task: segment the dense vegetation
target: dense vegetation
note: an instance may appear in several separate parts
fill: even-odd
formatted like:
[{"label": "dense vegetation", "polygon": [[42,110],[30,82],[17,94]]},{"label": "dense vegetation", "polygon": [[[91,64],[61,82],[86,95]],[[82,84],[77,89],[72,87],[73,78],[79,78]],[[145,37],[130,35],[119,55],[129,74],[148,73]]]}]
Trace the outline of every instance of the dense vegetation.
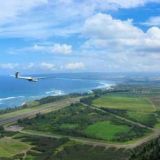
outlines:
[{"label": "dense vegetation", "polygon": [[[24,126],[26,130],[33,130],[28,133],[37,133],[36,136],[17,133],[6,132],[3,127],[0,127],[0,160],[22,160],[70,160],[118,160],[156,160],[160,159],[160,137],[150,140],[152,136],[159,134],[160,122],[160,87],[159,83],[149,82],[131,82],[130,83],[117,85],[109,90],[102,90],[100,89],[94,90],[92,94],[76,94],[70,95],[68,97],[80,96],[84,96],[80,101],[80,103],[73,104],[57,111],[53,110],[49,113],[45,114],[38,114],[30,119],[26,118],[18,121],[19,125]],[[46,107],[46,103],[50,103],[64,99],[68,96],[54,97],[48,97],[22,106],[27,109],[34,108]],[[108,147],[102,147],[101,145],[93,146],[95,142],[104,143],[109,141],[116,148]],[[80,139],[87,140],[94,143],[87,145],[81,143],[85,141],[74,141],[72,140]],[[125,149],[119,149],[117,142],[126,147]],[[138,144],[141,145],[133,149],[132,149],[132,143],[134,147]],[[61,139],[54,138],[58,135]],[[148,140],[146,137],[151,136]],[[145,139],[141,139],[144,135]],[[131,148],[127,148],[128,144]],[[51,135],[52,138],[47,138]],[[21,112],[20,108],[17,109]],[[10,116],[13,116],[11,112]]]},{"label": "dense vegetation", "polygon": [[[160,120],[160,116],[158,119],[157,115],[159,115],[158,112],[160,108],[160,102],[159,98],[160,92],[160,88],[158,84],[155,84],[151,83],[146,85],[144,84],[139,85],[135,84],[129,85],[131,84],[123,85],[119,85],[115,86],[115,88],[111,90],[95,90],[93,96],[86,97],[82,99],[81,98],[81,102],[92,106],[101,108],[107,112],[115,114],[125,118],[145,125],[149,127],[153,127],[158,124],[159,124]],[[156,92],[156,97],[155,95]]]},{"label": "dense vegetation", "polygon": [[132,154],[130,160],[159,160],[160,158],[160,137],[156,138],[148,142],[147,142],[139,147],[138,147],[132,151]]},{"label": "dense vegetation", "polygon": [[[7,159],[11,157],[13,157],[18,154],[21,153],[23,153],[30,149],[31,146],[29,144],[22,142],[18,140],[13,139],[8,137],[3,137],[5,138],[1,138],[0,141],[0,157],[5,157]],[[0,159],[4,159],[5,158],[0,158]]]},{"label": "dense vegetation", "polygon": [[[17,139],[22,141],[21,145],[25,143],[29,143],[31,147],[30,149],[26,151],[9,158],[10,157],[5,156],[0,158],[2,160],[12,160],[19,159],[28,160],[60,160],[95,160],[99,159],[104,160],[117,160],[117,159],[121,160],[125,160],[129,156],[129,152],[122,149],[118,149],[110,148],[106,149],[103,147],[94,147],[90,145],[86,145],[78,143],[71,141],[67,138],[63,138],[57,139],[53,138],[49,138],[34,136],[21,135],[17,135]],[[15,142],[17,141],[15,140],[11,140]]]},{"label": "dense vegetation", "polygon": [[0,126],[0,138],[2,138],[6,136],[11,136],[15,134],[13,132],[5,131],[4,127],[2,126]]},{"label": "dense vegetation", "polygon": [[71,94],[59,96],[50,96],[43,98],[39,99],[41,100],[36,100],[36,102],[38,102],[41,106],[43,104],[55,102],[61,100],[63,100],[67,98],[71,98],[75,97],[86,96],[90,94],[88,93],[71,93]]},{"label": "dense vegetation", "polygon": [[[62,134],[67,135],[90,138],[102,139],[103,140],[118,141],[122,142],[131,140],[139,137],[144,135],[144,134],[148,132],[148,130],[124,121],[117,118],[113,116],[109,113],[100,111],[102,110],[97,110],[91,107],[82,105],[83,104],[72,104],[72,105],[58,111],[46,114],[47,115],[42,115],[38,114],[35,118],[31,119],[27,119],[21,120],[18,121],[19,125],[24,126],[26,130],[27,129],[32,130],[36,130],[54,133],[58,133]],[[101,129],[96,128],[97,124],[101,124]],[[96,134],[100,135],[102,136],[96,136],[98,135]],[[108,129],[105,128],[108,127]]]}]

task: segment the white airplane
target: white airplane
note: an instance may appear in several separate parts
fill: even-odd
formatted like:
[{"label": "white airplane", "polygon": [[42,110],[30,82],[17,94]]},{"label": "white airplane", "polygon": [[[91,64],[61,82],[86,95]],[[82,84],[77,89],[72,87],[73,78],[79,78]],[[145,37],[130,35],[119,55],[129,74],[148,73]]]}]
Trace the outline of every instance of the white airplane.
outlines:
[{"label": "white airplane", "polygon": [[18,71],[17,73],[16,71],[15,76],[15,78],[20,79],[29,80],[27,81],[34,82],[38,82],[40,78],[41,79],[44,79],[44,77],[32,77],[20,76]]}]

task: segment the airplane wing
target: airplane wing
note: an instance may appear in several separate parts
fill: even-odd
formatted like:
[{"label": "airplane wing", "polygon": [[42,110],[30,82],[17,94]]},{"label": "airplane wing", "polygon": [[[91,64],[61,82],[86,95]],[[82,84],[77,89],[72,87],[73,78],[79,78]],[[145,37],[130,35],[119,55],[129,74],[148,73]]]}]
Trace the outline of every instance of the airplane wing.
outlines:
[{"label": "airplane wing", "polygon": [[18,79],[31,80],[34,78],[30,77],[24,77],[20,76],[22,77],[18,77]]},{"label": "airplane wing", "polygon": [[35,77],[33,78],[42,79],[47,79],[47,77]]},{"label": "airplane wing", "polygon": [[28,76],[30,77],[25,76],[21,76],[20,77],[19,72],[16,72],[14,77],[18,79],[22,79],[30,81],[36,82],[41,79],[46,79],[48,77],[34,77]]},{"label": "airplane wing", "polygon": [[12,77],[19,78],[17,79],[22,79],[31,80],[33,78],[31,77],[24,77],[20,76],[16,77],[15,75],[9,75]]}]

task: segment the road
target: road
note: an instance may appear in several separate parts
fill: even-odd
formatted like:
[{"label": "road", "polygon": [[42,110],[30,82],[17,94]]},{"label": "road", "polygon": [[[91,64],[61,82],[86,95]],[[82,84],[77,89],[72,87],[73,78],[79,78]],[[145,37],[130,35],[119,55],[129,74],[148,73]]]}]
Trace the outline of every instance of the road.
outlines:
[{"label": "road", "polygon": [[108,113],[113,116],[116,117],[116,118],[121,120],[132,124],[138,126],[142,128],[145,128],[150,130],[154,130],[154,128],[152,128],[143,124],[142,124],[138,122],[133,121],[124,117],[118,115],[114,113],[112,113],[108,111],[104,110],[100,108],[98,107],[100,106],[91,105],[90,107],[88,104],[82,103],[82,104],[95,110],[99,111],[103,113]]},{"label": "road", "polygon": [[99,106],[92,106],[92,108],[100,111],[106,113],[106,112],[115,117],[122,120],[123,121],[125,121],[134,125],[138,126],[142,128],[145,128],[150,130],[154,130],[154,129],[141,123],[133,121],[124,117],[118,115],[114,113],[112,113],[108,111],[104,110],[100,108],[97,107]]},{"label": "road", "polygon": [[[158,129],[154,129],[137,122],[132,121],[120,116],[113,114],[115,117],[128,122],[132,124],[136,125],[140,127],[149,129],[153,132],[145,136],[140,138],[141,139],[134,140],[133,142],[127,143],[110,143],[102,140],[98,140],[89,138],[77,137],[72,136],[64,135],[49,133],[34,131],[24,131],[26,130],[19,131],[22,133],[32,135],[47,137],[59,138],[66,137],[70,139],[84,144],[96,146],[101,146],[106,148],[113,147],[118,149],[121,148],[128,149],[132,149],[143,144],[144,143],[153,139],[154,138],[158,137],[160,134],[160,130]],[[89,106],[86,104],[81,103],[84,105],[92,108],[106,113],[107,112],[101,109],[94,106]],[[112,114],[111,112],[110,114]]]},{"label": "road", "polygon": [[115,144],[99,140],[87,138],[77,137],[70,136],[57,134],[49,133],[42,132],[30,130],[23,130],[19,132],[21,133],[34,136],[40,136],[44,137],[57,138],[63,138],[65,137],[70,139],[71,140],[79,142],[83,144],[85,144],[95,146],[99,146],[107,148],[111,147],[118,148],[128,148],[128,144],[117,144],[117,143]]},{"label": "road", "polygon": [[65,135],[56,134],[43,132],[36,131],[30,130],[23,130],[19,132],[21,133],[34,136],[38,136],[54,138],[63,138],[65,137],[70,139],[71,140],[79,142],[83,144],[91,145],[94,146],[98,146],[105,147],[107,150],[107,148],[126,149],[131,149],[136,148],[136,147],[141,145],[154,138],[159,137],[160,133],[160,130],[158,130],[152,134],[150,134],[147,136],[134,141],[135,142],[131,142],[127,144],[123,143],[112,143],[100,140],[93,139],[87,138],[77,137]]},{"label": "road", "polygon": [[[24,131],[26,130],[19,131],[22,133],[32,135],[42,136],[47,137],[51,137],[58,138],[67,137],[72,140],[85,144],[96,146],[102,146],[106,148],[111,147],[118,148],[116,149],[123,148],[125,149],[134,148],[150,140],[159,136],[160,134],[160,130],[152,129],[152,132],[152,133],[146,136],[134,141],[127,144],[123,143],[111,143],[104,141],[93,139],[85,138],[81,137],[77,137],[55,134],[49,134],[41,132],[33,131]],[[24,109],[25,112],[24,113],[22,108],[22,110],[15,111],[10,113],[5,113],[7,114],[0,115],[0,125],[4,125],[16,122],[17,120],[25,118],[31,118],[35,116],[35,115],[39,113],[43,114],[58,110],[59,110],[70,105],[72,103],[74,103],[79,102],[79,101],[81,97],[76,97],[78,98],[69,98],[55,102],[51,103],[46,104],[48,105],[43,105],[27,110]],[[115,114],[114,115],[114,116],[123,120],[139,126],[147,128],[147,127],[140,123],[135,122],[119,116]],[[104,112],[107,112],[105,111],[100,109],[95,107],[96,106],[92,106],[92,108],[100,110]],[[151,129],[152,128],[148,128],[149,129]]]}]

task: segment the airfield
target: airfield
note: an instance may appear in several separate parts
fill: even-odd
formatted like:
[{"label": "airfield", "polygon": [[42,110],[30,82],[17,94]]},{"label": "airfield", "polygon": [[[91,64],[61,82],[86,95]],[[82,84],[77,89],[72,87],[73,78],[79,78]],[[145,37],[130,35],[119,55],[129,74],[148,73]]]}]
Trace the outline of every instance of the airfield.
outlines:
[{"label": "airfield", "polygon": [[76,94],[59,97],[48,97],[38,101],[31,102],[20,108],[0,113],[0,125],[4,127],[1,128],[0,151],[0,160],[12,159],[39,160],[43,159],[70,160],[92,160],[96,159],[107,160],[115,160],[120,159],[125,160],[130,160],[137,149],[137,148],[141,147],[141,151],[147,144],[160,137],[160,87],[155,82],[145,83],[145,82],[140,85],[134,84],[122,84],[115,86],[109,90],[101,89],[96,90],[88,94]]}]

